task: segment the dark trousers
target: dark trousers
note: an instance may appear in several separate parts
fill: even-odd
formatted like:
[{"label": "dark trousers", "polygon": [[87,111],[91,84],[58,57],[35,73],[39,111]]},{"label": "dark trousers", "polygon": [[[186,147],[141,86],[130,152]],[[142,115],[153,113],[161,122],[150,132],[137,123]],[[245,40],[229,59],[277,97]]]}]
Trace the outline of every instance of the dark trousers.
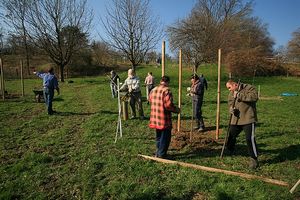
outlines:
[{"label": "dark trousers", "polygon": [[202,113],[203,96],[199,96],[201,97],[194,97],[193,100],[193,115],[194,117],[197,121],[197,126],[204,128],[204,123]]},{"label": "dark trousers", "polygon": [[247,145],[249,154],[252,158],[257,159],[258,155],[257,151],[257,147],[255,137],[255,123],[250,123],[252,124],[240,125],[230,125],[229,131],[229,135],[227,143],[227,149],[232,152],[235,150],[236,140],[236,139],[241,132],[243,130],[244,130],[246,138]]},{"label": "dark trousers", "polygon": [[52,103],[54,95],[54,89],[44,88],[43,92],[44,96],[45,102],[47,109],[48,114],[51,114],[49,115],[53,114]]},{"label": "dark trousers", "polygon": [[157,149],[156,156],[159,157],[165,157],[167,155],[167,151],[169,147],[171,139],[171,129],[167,129],[161,130],[156,129],[156,145]]},{"label": "dark trousers", "polygon": [[151,91],[154,87],[154,85],[152,84],[150,85],[146,85],[146,95],[148,102],[149,100],[149,95]]},{"label": "dark trousers", "polygon": [[135,107],[136,103],[138,108],[139,114],[140,118],[141,117],[145,116],[144,115],[142,104],[142,99],[141,92],[135,92],[131,94],[129,98],[129,103],[131,108],[131,112],[133,117],[136,117],[136,112]]}]

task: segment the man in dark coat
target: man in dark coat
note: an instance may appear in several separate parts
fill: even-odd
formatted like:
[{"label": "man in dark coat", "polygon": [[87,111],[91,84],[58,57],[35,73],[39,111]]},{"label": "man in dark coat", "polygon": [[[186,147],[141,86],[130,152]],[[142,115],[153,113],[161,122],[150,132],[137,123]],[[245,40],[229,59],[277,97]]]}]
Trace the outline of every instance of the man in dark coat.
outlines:
[{"label": "man in dark coat", "polygon": [[258,167],[258,159],[257,147],[255,137],[255,126],[257,122],[257,118],[256,103],[258,100],[258,94],[254,86],[247,84],[239,83],[239,84],[232,80],[229,80],[226,84],[226,86],[230,92],[228,96],[228,101],[229,111],[232,115],[229,130],[229,134],[226,146],[231,155],[235,149],[236,139],[243,129],[246,135],[246,140],[249,154],[251,158],[250,161],[249,167],[253,169]]},{"label": "man in dark coat", "polygon": [[[205,128],[204,122],[202,114],[202,108],[204,93],[205,86],[203,81],[201,80],[197,74],[193,74],[192,77],[191,81],[192,83],[190,92],[193,100],[193,116],[195,117],[196,121],[196,125],[195,129],[199,131],[199,132],[203,132]],[[206,89],[207,87],[207,82],[206,84]]]}]

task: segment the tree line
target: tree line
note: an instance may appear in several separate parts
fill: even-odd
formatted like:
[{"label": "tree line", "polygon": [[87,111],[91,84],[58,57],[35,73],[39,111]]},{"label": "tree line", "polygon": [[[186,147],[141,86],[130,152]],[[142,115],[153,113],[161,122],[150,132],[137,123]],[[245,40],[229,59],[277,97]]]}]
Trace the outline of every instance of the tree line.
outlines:
[{"label": "tree line", "polygon": [[[193,65],[196,72],[201,64],[210,63],[215,63],[217,59],[217,49],[221,48],[224,61],[230,72],[238,75],[245,74],[269,75],[282,73],[282,62],[299,62],[300,56],[300,28],[295,31],[287,46],[274,50],[274,42],[268,31],[267,26],[257,17],[252,16],[253,1],[233,0],[198,0],[188,16],[163,28],[158,16],[152,15],[149,0],[111,0],[106,9],[107,15],[95,20],[94,12],[88,5],[86,0],[0,0],[0,46],[1,54],[13,54],[21,55],[26,59],[27,73],[30,74],[30,60],[33,55],[46,55],[60,70],[61,81],[64,81],[64,71],[67,66],[73,66],[81,62],[102,66],[110,65],[112,61],[119,58],[128,60],[133,69],[143,62],[156,59],[160,55],[154,50],[163,37],[167,37],[172,52],[176,54],[182,48],[184,61]],[[99,23],[104,29],[105,34],[99,32],[100,40],[96,41],[89,38],[93,23]]]}]

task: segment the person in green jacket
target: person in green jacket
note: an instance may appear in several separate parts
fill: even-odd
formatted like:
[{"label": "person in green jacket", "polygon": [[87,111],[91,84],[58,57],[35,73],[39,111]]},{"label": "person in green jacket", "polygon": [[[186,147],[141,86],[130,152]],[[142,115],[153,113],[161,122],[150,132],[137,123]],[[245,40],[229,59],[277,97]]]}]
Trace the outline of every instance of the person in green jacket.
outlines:
[{"label": "person in green jacket", "polygon": [[250,168],[254,169],[258,167],[258,158],[257,147],[255,137],[255,126],[258,120],[257,119],[256,103],[258,100],[258,95],[257,91],[254,86],[250,85],[251,84],[238,83],[232,80],[228,80],[226,84],[227,88],[230,92],[228,96],[228,101],[229,111],[232,115],[230,123],[228,141],[227,139],[226,147],[230,154],[234,154],[233,153],[235,149],[236,139],[240,133],[244,130],[246,136],[246,140],[249,154],[251,158],[249,166]]}]

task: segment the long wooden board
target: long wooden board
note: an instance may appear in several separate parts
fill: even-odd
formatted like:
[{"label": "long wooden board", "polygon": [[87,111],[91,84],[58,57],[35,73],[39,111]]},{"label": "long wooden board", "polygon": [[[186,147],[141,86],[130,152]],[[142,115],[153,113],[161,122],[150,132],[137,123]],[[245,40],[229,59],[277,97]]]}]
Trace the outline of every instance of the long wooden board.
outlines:
[{"label": "long wooden board", "polygon": [[212,172],[221,173],[229,175],[237,176],[248,179],[260,180],[265,182],[277,185],[284,186],[288,187],[290,185],[286,182],[274,179],[267,178],[255,175],[248,174],[244,173],[226,170],[208,167],[203,166],[199,165],[182,162],[164,159],[150,156],[139,154],[138,155],[146,159],[152,160],[163,163],[170,164],[178,165],[182,166],[196,169],[206,171]]}]

